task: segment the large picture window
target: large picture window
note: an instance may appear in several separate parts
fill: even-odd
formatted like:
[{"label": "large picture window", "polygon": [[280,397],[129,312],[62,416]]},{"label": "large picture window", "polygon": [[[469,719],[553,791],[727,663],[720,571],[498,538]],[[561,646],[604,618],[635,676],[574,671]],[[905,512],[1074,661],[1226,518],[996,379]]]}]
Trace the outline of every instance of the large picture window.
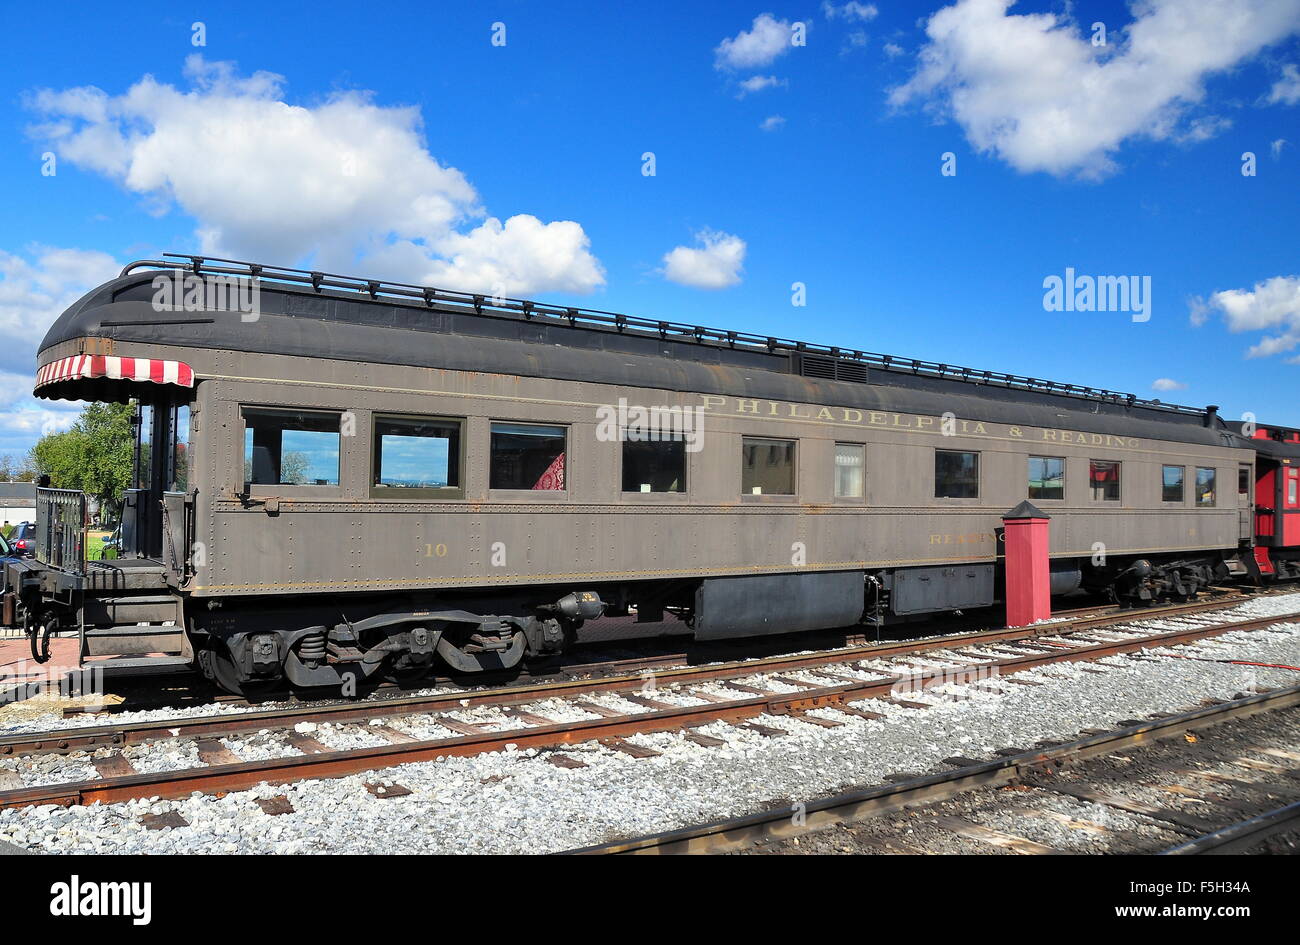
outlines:
[{"label": "large picture window", "polygon": [[1116,461],[1101,461],[1091,460],[1090,465],[1090,482],[1091,492],[1093,500],[1119,501],[1121,493],[1121,464]]},{"label": "large picture window", "polygon": [[979,464],[980,454],[976,452],[941,450],[935,450],[935,498],[979,498]]},{"label": "large picture window", "polygon": [[685,441],[679,436],[674,438],[652,441],[636,441],[624,440],[622,444],[622,491],[647,493],[686,492],[686,460]]},{"label": "large picture window", "polygon": [[461,493],[461,441],[462,421],[458,419],[432,418],[377,417],[374,422],[373,451],[373,486],[375,490],[419,490],[434,491],[452,497]]},{"label": "large picture window", "polygon": [[793,495],[796,491],[796,441],[748,437],[742,437],[742,494]]},{"label": "large picture window", "polygon": [[335,486],[339,485],[340,415],[336,413],[246,407],[243,411],[245,430],[245,481],[249,484]]},{"label": "large picture window", "polygon": [[497,489],[557,491],[566,489],[566,427],[506,422],[495,422],[491,424],[490,488]]},{"label": "large picture window", "polygon": [[1065,458],[1059,457],[1028,456],[1028,499],[1065,499]]},{"label": "large picture window", "polygon": [[1162,470],[1162,501],[1180,503],[1184,501],[1184,489],[1185,467],[1179,466],[1163,465]]}]

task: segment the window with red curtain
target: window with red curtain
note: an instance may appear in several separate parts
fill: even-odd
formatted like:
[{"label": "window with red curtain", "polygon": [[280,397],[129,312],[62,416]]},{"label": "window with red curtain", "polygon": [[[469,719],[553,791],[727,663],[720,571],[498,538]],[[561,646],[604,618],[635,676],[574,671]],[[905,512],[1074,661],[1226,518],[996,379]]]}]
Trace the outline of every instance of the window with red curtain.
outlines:
[{"label": "window with red curtain", "polygon": [[490,488],[501,489],[561,491],[566,488],[566,452],[567,430],[562,426],[506,422],[493,422],[491,428]]},{"label": "window with red curtain", "polygon": [[1120,473],[1121,464],[1117,461],[1102,461],[1090,460],[1090,483],[1093,500],[1119,501],[1121,480]]}]

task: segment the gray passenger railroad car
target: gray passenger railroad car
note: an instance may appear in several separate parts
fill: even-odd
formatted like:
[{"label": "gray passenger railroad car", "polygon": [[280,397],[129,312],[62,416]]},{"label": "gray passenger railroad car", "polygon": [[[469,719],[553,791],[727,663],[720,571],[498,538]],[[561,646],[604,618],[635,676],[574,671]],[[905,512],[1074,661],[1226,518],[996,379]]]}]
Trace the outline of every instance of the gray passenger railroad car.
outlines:
[{"label": "gray passenger railroad car", "polygon": [[703,640],[834,627],[992,605],[998,598],[1001,517],[1026,500],[1050,516],[1053,591],[1108,589],[1118,600],[1189,596],[1212,580],[1288,575],[1288,549],[1276,547],[1260,573],[1253,502],[1255,478],[1300,456],[1287,437],[1249,438],[1211,409],[1180,408],[1105,391],[666,322],[218,260],[138,262],[70,307],[40,345],[37,396],[138,403],[136,480],[124,499],[123,558],[86,562],[76,494],[43,488],[39,560],[8,564],[5,617],[40,639],[60,628],[79,631],[83,655],[136,654],[129,666],[193,664],[235,691],[283,681],[307,688],[427,672],[436,658],[460,671],[506,668],[562,648],[582,621],[606,613],[653,621],[675,613]]}]

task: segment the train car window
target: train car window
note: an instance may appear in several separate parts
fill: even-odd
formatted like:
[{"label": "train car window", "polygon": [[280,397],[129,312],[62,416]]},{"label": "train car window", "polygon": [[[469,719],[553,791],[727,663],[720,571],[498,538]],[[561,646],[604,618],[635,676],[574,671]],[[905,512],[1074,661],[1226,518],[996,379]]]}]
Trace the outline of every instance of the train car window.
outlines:
[{"label": "train car window", "polygon": [[1201,507],[1213,507],[1216,503],[1216,470],[1212,468],[1198,467],[1196,471],[1196,506]]},{"label": "train car window", "polygon": [[1184,485],[1185,467],[1164,465],[1162,469],[1162,501],[1169,502],[1184,502]]},{"label": "train car window", "polygon": [[865,493],[865,446],[860,444],[837,443],[835,447],[835,498],[863,498]]},{"label": "train car window", "polygon": [[1059,457],[1028,456],[1028,499],[1065,499],[1065,458]]},{"label": "train car window", "polygon": [[975,452],[935,450],[935,498],[979,498],[979,464],[980,454]]},{"label": "train car window", "polygon": [[340,414],[334,413],[246,407],[242,410],[245,426],[244,462],[246,482],[252,484],[337,486],[339,482],[340,434]]},{"label": "train car window", "polygon": [[757,494],[792,495],[796,493],[796,445],[795,441],[748,437],[742,437],[742,494]]},{"label": "train car window", "polygon": [[624,440],[622,444],[622,492],[663,493],[685,492],[686,460],[685,439],[678,434],[665,439],[642,441]]},{"label": "train car window", "polygon": [[1121,463],[1116,461],[1100,461],[1090,460],[1090,486],[1093,500],[1119,501],[1121,490]]},{"label": "train car window", "polygon": [[135,489],[149,489],[151,485],[152,469],[152,446],[153,406],[145,404],[137,404],[136,413],[133,421],[136,425],[135,434],[135,450],[133,480]]},{"label": "train car window", "polygon": [[451,496],[459,494],[462,486],[460,469],[462,421],[458,419],[434,418],[381,417],[374,419],[373,454],[373,487],[375,491],[394,490],[433,490]]},{"label": "train car window", "polygon": [[560,491],[566,488],[565,468],[567,431],[565,427],[518,423],[494,422],[491,426],[490,465],[489,485],[494,489]]},{"label": "train car window", "polygon": [[190,429],[190,408],[186,403],[173,408],[173,426],[171,472],[171,481],[170,491],[183,492],[188,490],[188,453]]}]

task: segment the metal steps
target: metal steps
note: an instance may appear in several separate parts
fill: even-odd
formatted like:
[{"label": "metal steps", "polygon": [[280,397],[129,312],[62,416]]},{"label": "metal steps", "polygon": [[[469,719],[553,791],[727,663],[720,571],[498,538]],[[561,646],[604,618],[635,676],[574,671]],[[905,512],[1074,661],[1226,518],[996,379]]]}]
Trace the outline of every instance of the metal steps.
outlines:
[{"label": "metal steps", "polygon": [[143,624],[120,624],[106,627],[87,627],[84,632],[81,649],[83,657],[123,655],[142,655],[154,653],[179,654],[185,652],[186,644],[184,629],[181,625]]},{"label": "metal steps", "polygon": [[93,625],[126,625],[140,623],[161,624],[170,621],[179,623],[181,614],[181,600],[170,594],[127,594],[107,596],[86,596],[84,607],[86,623]]},{"label": "metal steps", "polygon": [[189,672],[194,668],[187,657],[168,655],[170,656],[128,657],[90,660],[83,663],[81,670],[102,671],[105,678],[122,676],[162,675]]}]

